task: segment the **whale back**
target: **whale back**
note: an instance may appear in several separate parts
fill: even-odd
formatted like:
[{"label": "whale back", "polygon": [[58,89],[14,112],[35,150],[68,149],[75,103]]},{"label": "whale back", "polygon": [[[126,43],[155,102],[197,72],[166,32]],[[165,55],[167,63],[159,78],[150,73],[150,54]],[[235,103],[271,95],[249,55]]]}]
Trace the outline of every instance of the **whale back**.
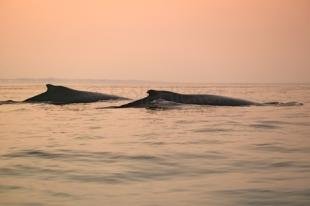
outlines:
[{"label": "whale back", "polygon": [[235,98],[216,95],[204,94],[182,94],[174,92],[169,91],[153,90],[147,90],[148,96],[144,98],[119,106],[112,108],[127,108],[131,107],[136,108],[158,108],[174,105],[187,104],[200,105],[223,106],[248,106],[252,105],[261,106],[266,105],[289,106],[293,106],[302,105],[302,103],[294,102],[283,103],[277,102],[261,103]]},{"label": "whale back", "polygon": [[32,97],[25,100],[25,102],[45,102],[57,104],[79,103],[84,103],[93,102],[101,100],[109,100],[120,99],[122,98],[117,96],[111,95],[103,94],[95,92],[81,91],[62,86],[58,86],[50,84],[47,84],[46,87],[47,87],[47,91],[38,95]]},{"label": "whale back", "polygon": [[153,90],[149,90],[148,92],[150,100],[151,99],[157,99],[159,98],[178,103],[189,104],[205,105],[224,106],[246,106],[256,104],[258,104],[247,100],[246,100],[234,98],[215,95],[205,94],[182,94],[174,92],[168,91]]}]

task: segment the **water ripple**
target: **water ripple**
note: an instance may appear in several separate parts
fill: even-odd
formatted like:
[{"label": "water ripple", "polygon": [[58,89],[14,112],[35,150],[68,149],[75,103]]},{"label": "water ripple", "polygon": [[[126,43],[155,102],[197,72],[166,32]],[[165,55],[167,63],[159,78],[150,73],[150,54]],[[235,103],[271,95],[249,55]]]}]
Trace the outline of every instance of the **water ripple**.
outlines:
[{"label": "water ripple", "polygon": [[225,198],[231,201],[232,205],[251,205],[258,206],[262,205],[285,206],[289,206],[293,205],[298,206],[304,206],[309,204],[310,189],[306,189],[302,190],[298,189],[294,190],[290,189],[284,190],[274,190],[266,188],[267,189],[259,188],[248,188],[246,189],[242,189],[220,190],[214,192],[214,193],[221,196],[221,198]]},{"label": "water ripple", "polygon": [[73,161],[108,161],[108,162],[121,159],[126,160],[151,160],[153,161],[160,160],[160,158],[155,156],[147,155],[127,155],[108,152],[88,152],[84,151],[64,150],[59,150],[56,152],[50,152],[39,150],[24,150],[20,151],[8,154],[2,155],[3,158],[28,158],[51,159],[55,159]]}]

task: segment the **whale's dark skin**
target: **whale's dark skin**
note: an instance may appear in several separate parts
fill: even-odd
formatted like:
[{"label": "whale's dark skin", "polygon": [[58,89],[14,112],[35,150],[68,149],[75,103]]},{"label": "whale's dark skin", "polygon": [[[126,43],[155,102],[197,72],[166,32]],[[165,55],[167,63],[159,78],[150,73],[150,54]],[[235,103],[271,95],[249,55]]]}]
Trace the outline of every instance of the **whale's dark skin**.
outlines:
[{"label": "whale's dark skin", "polygon": [[168,101],[184,104],[204,105],[221,106],[247,106],[256,105],[258,106],[268,104],[279,104],[276,102],[265,103],[263,104],[259,103],[241,99],[234,98],[215,95],[201,94],[183,94],[167,91],[151,90],[147,90],[148,96],[139,100],[131,102],[127,104],[122,105],[116,108],[139,108],[148,107],[152,101],[159,99],[162,99]]},{"label": "whale's dark skin", "polygon": [[49,84],[46,85],[47,91],[45,92],[32,97],[25,100],[22,102],[35,103],[39,103],[41,102],[55,104],[60,104],[81,103],[87,103],[100,101],[107,100],[123,100],[128,99],[122,97],[95,92],[81,91],[62,86],[57,86]]},{"label": "whale's dark skin", "polygon": [[[176,105],[173,103],[182,104],[202,105],[221,106],[249,106],[253,105],[260,106],[268,105],[283,106],[300,106],[304,104],[297,102],[288,102],[284,103],[278,102],[273,102],[261,103],[240,99],[222,96],[205,94],[182,94],[169,91],[147,90],[148,96],[144,98],[119,106],[105,107],[108,108],[148,108],[159,107],[163,106],[166,107],[170,105]],[[44,103],[59,104],[82,103],[87,103],[99,101],[110,100],[128,100],[128,98],[94,92],[82,91],[76,90],[62,86],[58,86],[47,84],[47,91],[45,92],[27,99],[21,102],[9,100],[5,101],[0,101],[0,105],[7,104],[13,104],[25,102],[26,103]]]}]

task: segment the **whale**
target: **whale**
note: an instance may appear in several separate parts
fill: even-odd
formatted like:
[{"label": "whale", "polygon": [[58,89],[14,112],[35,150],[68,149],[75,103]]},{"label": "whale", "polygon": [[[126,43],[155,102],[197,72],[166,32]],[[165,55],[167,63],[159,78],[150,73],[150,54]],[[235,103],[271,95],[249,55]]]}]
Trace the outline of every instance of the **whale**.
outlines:
[{"label": "whale", "polygon": [[26,99],[22,102],[31,103],[40,103],[61,104],[82,103],[88,103],[107,100],[128,100],[128,98],[112,95],[102,93],[85,91],[77,90],[63,86],[59,86],[50,84],[46,84],[47,89],[46,91],[42,93]]},{"label": "whale", "polygon": [[118,106],[113,108],[149,108],[154,106],[154,100],[164,100],[168,102],[174,102],[180,104],[204,105],[217,106],[250,106],[254,105],[257,106],[270,105],[293,106],[298,105],[302,105],[302,103],[294,102],[283,103],[277,102],[272,102],[260,103],[253,101],[230,97],[216,95],[206,94],[183,94],[170,91],[154,90],[147,90],[148,96],[144,98]]}]

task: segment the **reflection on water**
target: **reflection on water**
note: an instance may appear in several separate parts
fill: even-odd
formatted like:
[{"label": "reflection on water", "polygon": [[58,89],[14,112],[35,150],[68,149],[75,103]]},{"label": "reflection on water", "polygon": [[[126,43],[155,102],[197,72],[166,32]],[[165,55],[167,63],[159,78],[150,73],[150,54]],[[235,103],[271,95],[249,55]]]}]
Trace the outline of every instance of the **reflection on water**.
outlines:
[{"label": "reflection on water", "polygon": [[[95,84],[91,83],[68,85],[80,89],[110,93],[135,99],[143,97],[146,90],[151,88],[164,89],[187,93],[207,93],[231,96],[262,102],[269,101],[278,101],[285,102],[292,101],[303,102],[304,106],[288,107],[217,107],[189,106],[166,110],[130,109],[102,109],[102,107],[121,104],[127,101],[101,102],[90,104],[75,104],[62,106],[42,104],[0,104],[0,205],[179,205],[310,205],[310,199],[310,89],[310,85],[220,85],[137,85],[129,84],[115,85]],[[38,84],[1,83],[0,88],[0,101],[9,99],[21,100],[45,90],[43,86]]]}]

